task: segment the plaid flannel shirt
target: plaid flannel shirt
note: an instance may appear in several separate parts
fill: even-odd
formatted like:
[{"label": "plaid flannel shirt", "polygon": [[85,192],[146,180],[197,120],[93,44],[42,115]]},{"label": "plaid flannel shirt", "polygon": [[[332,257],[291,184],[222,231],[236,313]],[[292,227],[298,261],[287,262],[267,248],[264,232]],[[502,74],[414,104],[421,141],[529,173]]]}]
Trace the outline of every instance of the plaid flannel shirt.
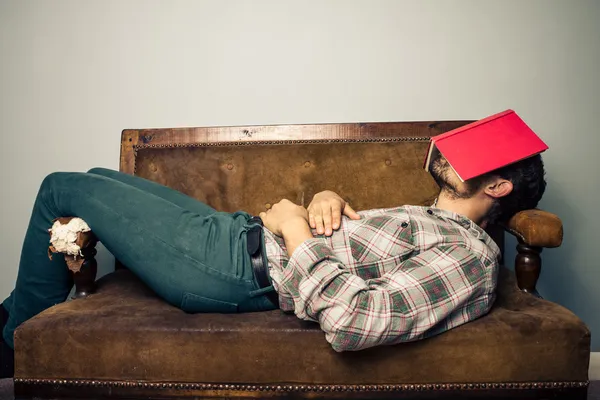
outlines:
[{"label": "plaid flannel shirt", "polygon": [[270,273],[283,311],[293,311],[301,319],[318,322],[335,351],[359,350],[378,345],[386,345],[416,340],[435,335],[484,315],[489,311],[494,301],[500,251],[498,247],[484,230],[467,218],[448,211],[428,207],[404,206],[390,209],[378,209],[360,212],[361,219],[355,221],[343,216],[340,228],[329,237],[313,233],[314,237],[302,243],[289,258],[282,238],[265,229],[265,244]]}]

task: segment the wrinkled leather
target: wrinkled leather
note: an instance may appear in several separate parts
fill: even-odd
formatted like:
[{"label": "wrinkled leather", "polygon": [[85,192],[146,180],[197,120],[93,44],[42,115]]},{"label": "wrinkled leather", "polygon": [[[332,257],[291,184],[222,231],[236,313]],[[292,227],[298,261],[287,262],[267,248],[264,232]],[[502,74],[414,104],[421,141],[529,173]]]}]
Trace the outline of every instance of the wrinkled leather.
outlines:
[{"label": "wrinkled leather", "polygon": [[427,142],[389,142],[385,143],[341,143],[208,147],[168,148],[146,148],[138,150],[136,158],[136,174],[176,189],[207,203],[219,210],[233,212],[241,209],[253,214],[258,214],[283,198],[308,206],[315,193],[324,190],[332,190],[344,197],[357,210],[400,206],[406,204],[417,205],[432,204],[438,193],[438,188],[431,176],[422,169],[423,158],[427,150]]},{"label": "wrinkled leather", "polygon": [[529,246],[544,247],[549,248],[558,247],[562,244],[563,234],[563,227],[562,222],[558,216],[546,211],[536,209],[532,210],[525,210],[514,215],[509,221],[507,226],[509,232],[515,235],[521,241]]},{"label": "wrinkled leather", "polygon": [[336,353],[330,348],[317,324],[301,321],[294,316],[277,311],[233,315],[213,314],[188,314],[163,302],[128,271],[120,270],[101,279],[97,293],[83,299],[60,304],[35,317],[16,331],[16,376],[20,378],[55,378],[184,382],[358,384],[458,382],[583,381],[587,379],[590,333],[583,323],[566,308],[518,291],[513,275],[502,268],[498,298],[492,312],[486,316],[433,338],[417,342],[347,353]]}]

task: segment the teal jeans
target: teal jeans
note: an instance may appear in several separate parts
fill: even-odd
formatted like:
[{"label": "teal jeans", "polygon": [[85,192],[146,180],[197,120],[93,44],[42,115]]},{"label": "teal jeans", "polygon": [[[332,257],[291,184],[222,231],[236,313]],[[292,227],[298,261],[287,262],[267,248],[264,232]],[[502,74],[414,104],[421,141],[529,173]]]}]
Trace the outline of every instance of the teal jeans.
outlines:
[{"label": "teal jeans", "polygon": [[244,212],[229,213],[219,212],[205,204],[174,190],[145,179],[110,170],[97,168],[85,173],[53,173],[45,178],[38,193],[24,241],[15,289],[2,304],[10,314],[3,333],[4,342],[14,348],[13,331],[23,322],[55,304],[65,301],[73,284],[63,257],[57,255],[50,260],[47,254],[49,243],[48,230],[56,217],[77,216],[85,220],[104,246],[121,262],[168,303],[190,313],[209,312],[228,313],[270,310],[276,308],[264,294],[273,287],[260,289],[255,279],[246,246],[246,232],[251,228],[250,215]]}]

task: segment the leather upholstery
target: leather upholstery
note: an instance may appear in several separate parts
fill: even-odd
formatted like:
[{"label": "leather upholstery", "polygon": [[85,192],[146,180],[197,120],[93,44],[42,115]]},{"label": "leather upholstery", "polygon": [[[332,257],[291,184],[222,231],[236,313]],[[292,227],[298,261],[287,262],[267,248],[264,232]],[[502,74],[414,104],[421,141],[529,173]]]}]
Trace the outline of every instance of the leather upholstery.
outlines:
[{"label": "leather upholstery", "polygon": [[[285,198],[307,207],[316,192],[324,190],[332,190],[346,199],[357,211],[366,209],[396,207],[406,204],[415,205],[431,205],[437,196],[439,188],[432,178],[422,167],[429,140],[422,138],[414,141],[388,142],[266,144],[248,146],[182,147],[141,147],[136,151],[135,174],[176,189],[208,204],[219,210],[232,212],[242,210],[257,215],[278,201]],[[502,230],[497,227],[489,227],[488,232],[502,250],[504,242]]]},{"label": "leather upholstery", "polygon": [[431,177],[421,166],[429,143],[424,140],[419,142],[334,143],[206,147],[160,148],[142,148],[137,151],[135,174],[169,186],[205,202],[222,211],[237,211],[241,209],[256,215],[284,197],[306,207],[316,192],[328,189],[341,194],[356,210],[399,206],[405,204],[419,205],[432,203],[439,189]]},{"label": "leather upholstery", "polygon": [[509,232],[515,235],[522,242],[530,246],[551,248],[561,246],[563,237],[563,227],[562,222],[558,216],[549,212],[535,209],[537,210],[526,210],[518,213],[510,219],[507,227]]},{"label": "leather upholstery", "polygon": [[563,307],[521,292],[517,289],[514,278],[506,269],[501,272],[499,295],[495,306],[489,315],[433,338],[418,342],[347,353],[335,353],[326,342],[317,324],[300,321],[295,316],[276,311],[236,315],[204,314],[190,315],[161,301],[127,270],[120,270],[102,279],[97,293],[85,299],[60,304],[35,317],[17,331],[16,376],[20,378],[53,378],[187,382],[352,384],[463,382],[495,382],[587,380],[590,332],[579,319]]}]

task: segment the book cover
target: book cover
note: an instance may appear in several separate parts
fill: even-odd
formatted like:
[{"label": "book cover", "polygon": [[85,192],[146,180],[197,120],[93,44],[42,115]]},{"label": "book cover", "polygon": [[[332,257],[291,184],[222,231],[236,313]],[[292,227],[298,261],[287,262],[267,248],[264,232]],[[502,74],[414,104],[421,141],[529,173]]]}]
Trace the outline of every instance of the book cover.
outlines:
[{"label": "book cover", "polygon": [[545,151],[548,147],[527,125],[513,110],[507,110],[434,137],[431,140],[424,166],[428,172],[435,148],[442,153],[462,181],[465,181]]}]

